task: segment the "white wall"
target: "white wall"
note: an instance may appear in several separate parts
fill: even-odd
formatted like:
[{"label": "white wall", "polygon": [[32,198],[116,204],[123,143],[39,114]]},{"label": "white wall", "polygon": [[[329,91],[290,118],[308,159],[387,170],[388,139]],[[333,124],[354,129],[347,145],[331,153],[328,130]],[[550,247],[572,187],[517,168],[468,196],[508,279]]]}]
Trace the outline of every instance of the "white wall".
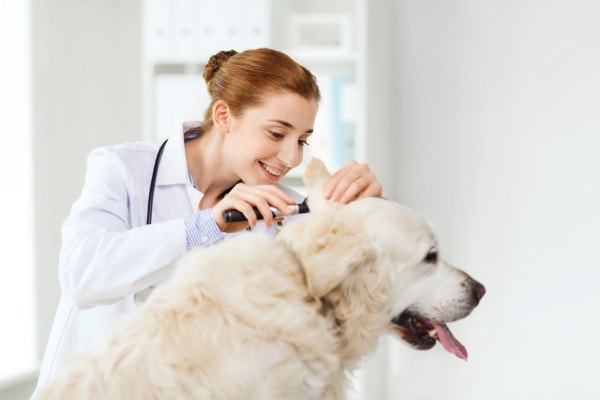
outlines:
[{"label": "white wall", "polygon": [[142,126],[141,0],[130,1],[108,0],[63,0],[57,1],[31,0],[32,7],[33,67],[33,103],[35,225],[38,326],[38,353],[43,352],[58,300],[59,293],[57,272],[60,243],[60,227],[72,204],[79,195],[83,182],[86,155],[93,148],[102,145],[139,139],[143,137]]},{"label": "white wall", "polygon": [[423,214],[437,229],[446,258],[484,282],[489,290],[478,309],[466,320],[452,324],[454,332],[470,350],[470,360],[465,363],[437,348],[427,352],[417,352],[389,342],[382,348],[388,360],[388,379],[384,386],[389,399],[585,399],[600,398],[599,361],[600,343],[595,337],[600,327],[600,267],[596,250],[600,241],[600,44],[600,2],[589,0],[401,0],[397,1],[396,42],[396,120],[397,197]]},{"label": "white wall", "polygon": [[386,196],[394,197],[395,193],[395,169],[396,155],[390,150],[397,146],[395,118],[397,108],[395,103],[397,94],[389,83],[393,83],[396,76],[395,39],[393,28],[396,22],[395,11],[398,0],[379,0],[375,1],[367,1],[367,28],[368,34],[366,38],[366,68],[367,74],[365,91],[366,97],[362,102],[366,108],[365,118],[366,135],[364,146],[366,150],[366,158],[371,169],[375,172],[385,188]]}]

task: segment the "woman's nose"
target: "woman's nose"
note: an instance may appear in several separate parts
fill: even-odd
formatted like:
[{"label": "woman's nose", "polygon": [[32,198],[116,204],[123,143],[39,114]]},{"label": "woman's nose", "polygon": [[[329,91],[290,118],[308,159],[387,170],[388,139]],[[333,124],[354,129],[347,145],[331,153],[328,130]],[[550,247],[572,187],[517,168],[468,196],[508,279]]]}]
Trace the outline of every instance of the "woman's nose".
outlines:
[{"label": "woman's nose", "polygon": [[293,168],[299,165],[302,160],[302,149],[300,145],[298,145],[297,141],[291,141],[291,140],[283,145],[279,152],[277,158],[289,168]]}]

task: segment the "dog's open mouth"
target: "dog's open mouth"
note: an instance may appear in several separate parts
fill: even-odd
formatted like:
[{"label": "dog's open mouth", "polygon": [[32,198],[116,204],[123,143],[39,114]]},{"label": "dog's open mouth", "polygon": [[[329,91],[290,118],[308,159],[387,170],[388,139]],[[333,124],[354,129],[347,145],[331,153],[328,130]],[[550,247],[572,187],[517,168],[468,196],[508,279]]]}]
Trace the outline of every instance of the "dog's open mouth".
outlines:
[{"label": "dog's open mouth", "polygon": [[468,356],[466,348],[453,336],[446,324],[442,324],[431,321],[412,313],[405,311],[392,320],[394,327],[394,332],[407,342],[417,349],[424,350],[431,349],[439,340],[445,350],[453,354],[462,359],[466,360]]}]

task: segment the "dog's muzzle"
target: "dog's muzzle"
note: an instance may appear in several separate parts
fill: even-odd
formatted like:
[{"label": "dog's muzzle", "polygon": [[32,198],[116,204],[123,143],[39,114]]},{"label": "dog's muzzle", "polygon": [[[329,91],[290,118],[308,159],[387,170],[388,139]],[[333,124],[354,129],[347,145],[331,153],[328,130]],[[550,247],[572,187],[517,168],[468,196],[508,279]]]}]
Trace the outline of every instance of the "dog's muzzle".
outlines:
[{"label": "dog's muzzle", "polygon": [[[441,343],[445,350],[453,354],[462,359],[466,360],[468,356],[465,346],[456,339],[445,323],[431,320],[424,317],[414,312],[407,310],[392,319],[393,329],[393,333],[397,335],[416,349],[423,350],[432,349],[438,340]],[[470,279],[471,290],[472,298],[470,302],[471,306],[468,311],[461,318],[465,317],[476,307],[486,291],[485,287],[477,281]]]}]

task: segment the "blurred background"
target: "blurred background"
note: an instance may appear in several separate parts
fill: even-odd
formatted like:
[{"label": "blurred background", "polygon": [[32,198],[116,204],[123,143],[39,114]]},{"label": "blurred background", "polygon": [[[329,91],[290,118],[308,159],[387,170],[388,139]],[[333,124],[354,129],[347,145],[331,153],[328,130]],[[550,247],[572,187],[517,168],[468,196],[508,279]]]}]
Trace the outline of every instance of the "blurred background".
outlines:
[{"label": "blurred background", "polygon": [[[600,399],[600,345],[595,336],[600,329],[600,264],[597,254],[600,232],[600,2],[593,0],[157,0],[0,0],[0,131],[4,143],[0,166],[2,183],[0,261],[0,400],[29,399],[59,296],[57,271],[61,224],[82,188],[87,152],[101,145],[137,140],[160,141],[187,120],[202,118],[207,99],[200,71],[210,55],[220,50],[270,46],[287,52],[316,75],[324,93],[311,150],[333,168],[351,158],[368,163],[384,184],[384,196],[415,208],[435,226],[445,258],[483,282],[489,291],[471,317],[452,324],[454,334],[469,348],[469,361],[458,360],[438,347],[421,353],[389,338],[382,339],[378,350],[356,374],[350,399],[450,399],[454,400],[547,399]],[[301,170],[287,181],[300,186]]]}]

